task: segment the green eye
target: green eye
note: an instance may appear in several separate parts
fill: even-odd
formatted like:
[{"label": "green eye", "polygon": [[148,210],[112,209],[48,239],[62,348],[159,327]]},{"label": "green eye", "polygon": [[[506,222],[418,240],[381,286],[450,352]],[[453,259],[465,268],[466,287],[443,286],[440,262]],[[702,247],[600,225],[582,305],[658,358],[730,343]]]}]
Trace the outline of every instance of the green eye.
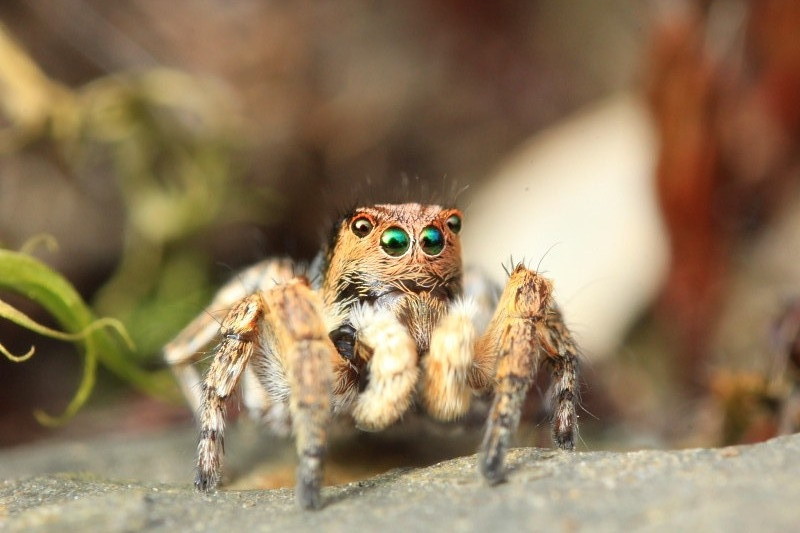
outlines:
[{"label": "green eye", "polygon": [[370,233],[373,228],[373,224],[365,217],[361,217],[354,219],[351,225],[351,229],[356,236],[360,237],[364,237]]},{"label": "green eye", "polygon": [[447,218],[446,223],[450,230],[457,234],[461,231],[461,225],[462,224],[460,216],[454,214]]},{"label": "green eye", "polygon": [[432,226],[427,226],[422,231],[420,235],[420,246],[425,254],[433,256],[437,255],[444,249],[444,237],[442,233],[439,229]]},{"label": "green eye", "polygon": [[380,240],[382,249],[389,255],[395,257],[402,256],[408,249],[410,244],[410,240],[407,232],[398,227],[390,227],[382,233]]}]

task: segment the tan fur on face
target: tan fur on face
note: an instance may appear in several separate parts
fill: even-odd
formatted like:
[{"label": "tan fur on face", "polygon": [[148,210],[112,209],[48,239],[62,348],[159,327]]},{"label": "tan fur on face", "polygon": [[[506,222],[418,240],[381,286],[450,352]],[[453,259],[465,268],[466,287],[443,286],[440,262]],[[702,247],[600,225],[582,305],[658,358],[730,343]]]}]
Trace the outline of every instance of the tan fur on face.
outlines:
[{"label": "tan fur on face", "polygon": [[[463,216],[457,209],[449,209],[438,206],[411,203],[396,205],[384,204],[356,209],[354,213],[343,220],[336,235],[335,244],[328,254],[327,270],[323,287],[324,299],[328,305],[350,287],[354,288],[360,296],[372,295],[377,296],[392,291],[409,292],[409,284],[429,292],[444,291],[459,293],[461,289],[461,274],[462,270],[460,238],[446,225],[446,220],[453,215]],[[391,257],[381,248],[380,239],[385,230],[393,226],[400,227],[408,233],[411,241],[410,248],[402,257]],[[444,235],[445,245],[441,253],[436,256],[425,255],[420,246],[420,232],[428,225],[438,228]],[[354,219],[364,216],[374,225],[372,231],[364,237],[357,236],[350,227]]]}]

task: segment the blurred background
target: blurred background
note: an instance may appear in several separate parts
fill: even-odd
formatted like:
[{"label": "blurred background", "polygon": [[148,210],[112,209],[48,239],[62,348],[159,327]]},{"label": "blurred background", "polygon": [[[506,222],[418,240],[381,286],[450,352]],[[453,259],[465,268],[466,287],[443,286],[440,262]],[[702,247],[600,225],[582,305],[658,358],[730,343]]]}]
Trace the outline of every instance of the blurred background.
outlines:
[{"label": "blurred background", "polygon": [[[522,259],[554,280],[559,301],[584,350],[581,449],[690,446],[758,441],[799,428],[800,333],[800,3],[793,0],[738,0],[563,2],[555,0],[374,3],[352,0],[323,5],[312,2],[200,1],[5,0],[0,12],[0,247],[29,252],[71,281],[96,315],[121,319],[137,349],[121,349],[129,364],[157,376],[163,370],[158,349],[207,304],[216,287],[245,265],[276,254],[309,261],[317,251],[333,216],[355,203],[400,198],[457,204],[465,210],[464,236],[467,259],[503,282],[503,264]],[[42,337],[3,320],[0,341],[14,355],[36,347],[38,352],[22,364],[0,357],[0,446],[20,445],[41,439],[138,432],[192,423],[187,407],[131,384],[123,372],[102,366],[85,408],[64,426],[44,427],[31,414],[37,408],[58,415],[71,400],[86,368],[79,347]],[[59,323],[20,289],[4,285],[2,299],[40,322],[58,328]],[[56,239],[58,250],[32,246],[30,239],[44,233]],[[532,420],[546,419],[541,393],[533,392]],[[536,442],[547,443],[547,431],[534,428]]]}]

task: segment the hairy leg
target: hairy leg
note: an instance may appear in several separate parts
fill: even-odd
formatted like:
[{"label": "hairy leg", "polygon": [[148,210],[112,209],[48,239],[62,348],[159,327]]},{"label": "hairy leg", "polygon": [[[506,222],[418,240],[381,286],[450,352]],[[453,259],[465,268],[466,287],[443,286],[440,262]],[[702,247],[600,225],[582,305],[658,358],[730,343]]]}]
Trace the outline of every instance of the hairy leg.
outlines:
[{"label": "hairy leg", "polygon": [[486,379],[493,357],[496,353],[496,372],[494,376],[494,398],[479,456],[479,468],[483,476],[492,484],[504,479],[504,460],[511,436],[517,428],[525,398],[539,365],[541,356],[545,355],[552,368],[555,382],[553,389],[556,396],[556,417],[554,425],[554,436],[559,447],[569,449],[574,445],[577,362],[575,347],[569,334],[552,302],[552,286],[548,280],[519,265],[511,274],[487,331],[477,343],[476,363],[470,376],[474,384],[485,387],[490,380]]},{"label": "hairy leg", "polygon": [[360,429],[375,431],[385,428],[399,419],[410,406],[418,375],[416,344],[406,329],[389,310],[376,310],[368,305],[354,310],[351,318],[358,333],[356,348],[358,356],[368,360],[368,382],[365,389],[356,398],[352,413],[353,418]]},{"label": "hairy leg", "polygon": [[[331,376],[330,363],[335,350],[328,336],[322,315],[321,301],[303,279],[296,279],[262,293],[251,295],[234,305],[222,325],[223,341],[205,378],[200,412],[201,436],[198,448],[198,473],[196,483],[197,489],[208,490],[218,485],[221,470],[220,461],[223,451],[224,403],[236,386],[248,362],[255,357],[277,358],[277,364],[272,367],[281,370],[265,377],[263,388],[270,391],[289,387],[289,405],[299,460],[296,494],[298,504],[304,508],[317,508],[321,505],[320,491],[330,409]],[[273,384],[270,379],[282,382]]]},{"label": "hairy leg", "polygon": [[553,410],[553,440],[559,448],[567,450],[574,449],[577,432],[577,418],[576,405],[579,398],[578,378],[579,362],[577,347],[568,328],[564,324],[562,314],[554,303],[549,307],[544,323],[540,327],[539,336],[542,340],[542,346],[552,377],[550,400]]},{"label": "hairy leg", "polygon": [[194,413],[198,413],[202,397],[199,385],[201,381],[199,373],[193,365],[199,360],[205,348],[218,338],[221,323],[233,305],[247,296],[256,292],[267,290],[293,278],[295,266],[290,259],[269,259],[256,264],[240,272],[218,291],[211,303],[169,343],[164,347],[163,356],[175,375],[183,393]]},{"label": "hairy leg", "polygon": [[473,364],[473,354],[476,335],[473,320],[478,310],[476,304],[471,300],[459,300],[450,307],[449,311],[441,320],[432,333],[429,351],[423,362],[423,370],[421,392],[422,401],[428,413],[441,420],[452,420],[465,414],[470,407],[471,391],[466,379]]},{"label": "hairy leg", "polygon": [[[281,359],[290,389],[289,406],[299,462],[296,483],[296,499],[300,507],[307,509],[319,508],[321,504],[320,492],[322,481],[322,469],[327,447],[327,429],[331,414],[330,399],[332,385],[331,360],[336,354],[336,350],[329,337],[322,313],[322,302],[304,281],[298,280],[264,293],[265,307],[264,323],[269,345],[265,351],[274,354]],[[268,382],[264,387],[271,388]]]},{"label": "hairy leg", "polygon": [[232,308],[222,323],[222,333],[223,339],[203,382],[201,403],[199,411],[200,437],[198,448],[197,477],[194,483],[199,490],[210,490],[218,485],[221,473],[221,457],[224,450],[224,407],[225,401],[236,387],[243,372],[254,352],[257,341],[258,330],[263,311],[261,296],[256,294],[241,300]]}]

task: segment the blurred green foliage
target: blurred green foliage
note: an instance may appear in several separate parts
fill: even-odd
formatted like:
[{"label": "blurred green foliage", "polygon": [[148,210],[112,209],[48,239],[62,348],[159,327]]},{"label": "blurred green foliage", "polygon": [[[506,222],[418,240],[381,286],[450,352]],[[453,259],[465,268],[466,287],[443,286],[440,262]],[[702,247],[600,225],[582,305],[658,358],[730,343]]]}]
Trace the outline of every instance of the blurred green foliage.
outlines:
[{"label": "blurred green foliage", "polygon": [[[212,274],[217,268],[202,243],[203,232],[212,226],[237,222],[266,223],[275,206],[269,191],[245,188],[239,162],[244,144],[230,95],[214,82],[164,68],[106,76],[73,90],[48,78],[0,24],[0,111],[9,125],[0,131],[0,155],[10,156],[25,149],[34,141],[47,144],[79,186],[98,180],[114,179],[124,210],[123,248],[113,275],[98,291],[90,311],[67,281],[48,267],[23,253],[3,251],[0,257],[0,288],[19,293],[41,304],[69,334],[45,329],[7,305],[0,316],[43,334],[81,343],[85,361],[83,380],[64,416],[72,415],[88,398],[98,362],[141,389],[162,396],[174,391],[161,374],[147,374],[141,369],[177,331],[199,312],[213,293]],[[110,325],[122,332],[121,323],[137,350],[123,348],[108,332],[97,328]],[[94,314],[113,317],[121,322],[98,321]],[[40,413],[39,419],[47,423],[56,421]]]},{"label": "blurred green foliage", "polygon": [[[97,364],[101,363],[117,375],[144,391],[162,398],[174,398],[174,387],[169,384],[170,376],[164,372],[148,373],[137,366],[129,356],[133,349],[133,344],[121,323],[112,319],[97,319],[70,283],[59,274],[33,257],[22,252],[0,250],[0,289],[15,292],[39,304],[58,321],[65,331],[59,331],[39,324],[4,301],[0,299],[0,316],[44,336],[77,343],[80,347],[84,362],[82,379],[77,391],[64,413],[57,418],[37,410],[35,415],[40,422],[47,425],[55,425],[71,417],[88,399],[95,381]],[[35,348],[20,356],[12,354],[0,343],[0,352],[12,361],[21,362],[33,356]],[[118,335],[112,335],[107,328],[114,329]]]},{"label": "blurred green foliage", "polygon": [[174,71],[157,70],[143,73],[101,79],[84,88],[82,94],[82,120],[69,149],[70,160],[80,174],[93,176],[109,174],[116,178],[126,211],[123,253],[115,274],[98,293],[93,305],[98,312],[120,318],[128,327],[144,358],[153,354],[210,299],[212,262],[193,238],[212,226],[244,220],[264,222],[270,195],[262,191],[244,191],[235,161],[235,128],[225,107],[223,95],[212,85]]}]

